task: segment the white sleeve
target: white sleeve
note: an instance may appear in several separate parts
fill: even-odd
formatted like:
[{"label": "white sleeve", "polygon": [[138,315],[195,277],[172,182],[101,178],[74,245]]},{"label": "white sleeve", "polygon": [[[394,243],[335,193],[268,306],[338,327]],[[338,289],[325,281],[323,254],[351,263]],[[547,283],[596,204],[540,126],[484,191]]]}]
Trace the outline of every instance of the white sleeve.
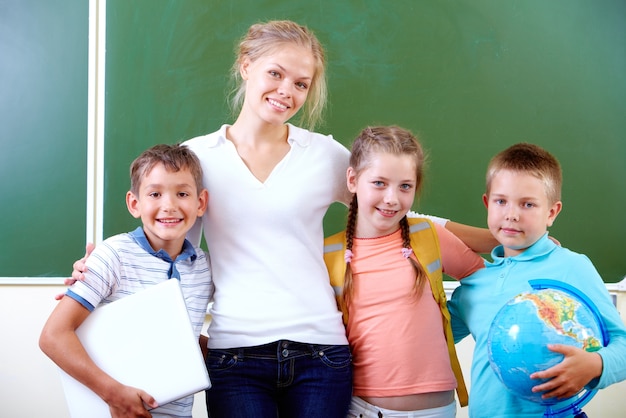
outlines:
[{"label": "white sleeve", "polygon": [[414,218],[418,217],[421,218],[425,218],[436,224],[438,224],[445,227],[446,223],[450,220],[448,219],[430,215],[421,214],[413,211],[409,211],[406,216],[410,218]]},{"label": "white sleeve", "polygon": [[194,224],[187,233],[186,237],[191,243],[195,248],[200,246],[203,230],[203,217],[198,217]]}]

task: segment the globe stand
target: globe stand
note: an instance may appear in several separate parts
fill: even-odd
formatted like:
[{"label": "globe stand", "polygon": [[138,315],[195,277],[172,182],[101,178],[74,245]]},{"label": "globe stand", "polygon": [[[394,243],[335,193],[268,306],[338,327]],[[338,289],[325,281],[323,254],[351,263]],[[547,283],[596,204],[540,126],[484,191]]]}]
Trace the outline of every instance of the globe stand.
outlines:
[{"label": "globe stand", "polygon": [[597,392],[597,390],[590,390],[584,389],[580,393],[573,396],[574,400],[563,406],[555,405],[547,405],[543,418],[563,418],[567,417],[580,418],[588,418],[586,413],[581,408],[589,402]]},{"label": "globe stand", "polygon": [[[587,414],[583,411],[578,409],[579,408],[572,408],[573,417],[576,418],[588,418]],[[549,407],[545,414],[544,412],[543,418],[555,418],[561,416],[552,414],[549,410],[550,409]]]}]

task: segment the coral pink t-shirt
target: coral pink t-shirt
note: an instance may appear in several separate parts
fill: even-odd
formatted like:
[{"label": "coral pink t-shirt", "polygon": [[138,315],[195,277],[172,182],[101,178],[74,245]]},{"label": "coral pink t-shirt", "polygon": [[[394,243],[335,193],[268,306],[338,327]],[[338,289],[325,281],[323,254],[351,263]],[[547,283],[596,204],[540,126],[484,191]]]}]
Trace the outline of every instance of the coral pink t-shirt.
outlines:
[{"label": "coral pink t-shirt", "polygon": [[[355,396],[386,397],[452,390],[456,388],[456,380],[452,371],[442,323],[442,316],[429,285],[425,285],[419,298],[414,294],[415,270],[401,252],[402,245],[401,232],[399,230],[387,236],[370,239],[355,239],[353,243],[353,258],[351,264],[354,288],[347,327],[348,338],[353,354]],[[435,225],[439,238],[444,272],[452,277],[460,279],[483,267],[483,259],[468,248],[453,234],[440,225]]]}]

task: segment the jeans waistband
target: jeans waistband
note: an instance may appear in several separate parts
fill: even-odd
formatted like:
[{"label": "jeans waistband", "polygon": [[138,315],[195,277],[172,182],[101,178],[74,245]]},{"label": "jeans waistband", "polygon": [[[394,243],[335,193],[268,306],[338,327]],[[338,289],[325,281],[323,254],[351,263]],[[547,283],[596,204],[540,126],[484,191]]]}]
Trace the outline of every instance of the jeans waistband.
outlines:
[{"label": "jeans waistband", "polygon": [[[279,340],[274,342],[258,346],[221,349],[210,349],[213,351],[227,352],[241,359],[249,358],[281,360],[304,356],[320,356],[324,354],[324,350],[327,350],[333,347],[339,347],[332,345],[321,345],[296,342],[288,340]],[[339,346],[347,348],[349,346]]]}]

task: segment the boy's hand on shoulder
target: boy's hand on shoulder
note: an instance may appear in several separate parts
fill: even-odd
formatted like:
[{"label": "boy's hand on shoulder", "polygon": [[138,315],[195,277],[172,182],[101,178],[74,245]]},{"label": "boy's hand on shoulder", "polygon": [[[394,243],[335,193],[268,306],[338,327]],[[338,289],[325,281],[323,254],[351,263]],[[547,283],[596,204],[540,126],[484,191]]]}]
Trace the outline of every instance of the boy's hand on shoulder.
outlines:
[{"label": "boy's hand on shoulder", "polygon": [[556,244],[556,245],[561,246],[562,246],[559,240],[558,240],[554,237],[550,235],[548,235],[548,238]]},{"label": "boy's hand on shoulder", "polygon": [[602,372],[603,365],[601,356],[597,353],[591,352],[572,346],[557,344],[551,344],[547,346],[551,351],[561,353],[566,357],[558,364],[546,370],[531,374],[531,379],[551,379],[546,382],[533,387],[533,392],[545,392],[542,396],[543,400],[554,397],[561,399],[567,398],[573,396],[583,389],[591,380],[600,376]]}]

